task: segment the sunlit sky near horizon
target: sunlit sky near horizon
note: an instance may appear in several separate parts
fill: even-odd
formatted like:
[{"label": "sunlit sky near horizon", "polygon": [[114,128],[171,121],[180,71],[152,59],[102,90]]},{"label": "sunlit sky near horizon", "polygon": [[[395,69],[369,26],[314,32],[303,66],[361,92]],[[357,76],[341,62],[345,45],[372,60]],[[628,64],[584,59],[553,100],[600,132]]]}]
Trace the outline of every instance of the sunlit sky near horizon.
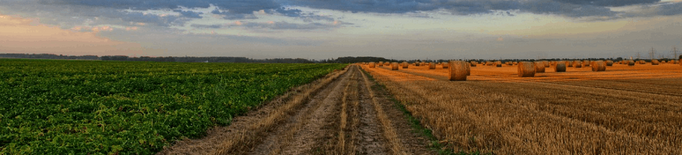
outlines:
[{"label": "sunlit sky near horizon", "polygon": [[682,47],[682,0],[324,0],[82,0],[0,0],[0,53],[49,53],[71,55],[185,56],[234,56],[254,58],[291,58],[324,59],[345,56],[373,56],[398,59],[487,59],[510,58],[564,58],[625,57],[636,56],[638,52],[646,59],[652,47],[656,50],[656,57],[673,57],[671,51],[673,47]]}]

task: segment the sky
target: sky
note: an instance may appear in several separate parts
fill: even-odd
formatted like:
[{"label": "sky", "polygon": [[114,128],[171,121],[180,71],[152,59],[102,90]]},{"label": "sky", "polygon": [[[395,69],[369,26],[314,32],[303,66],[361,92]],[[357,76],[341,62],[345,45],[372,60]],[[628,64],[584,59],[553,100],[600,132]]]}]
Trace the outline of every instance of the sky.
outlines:
[{"label": "sky", "polygon": [[682,48],[682,0],[0,0],[0,53],[48,53],[70,55],[186,56],[234,56],[260,59],[267,58],[290,58],[325,59],[346,56],[373,56],[397,59],[481,59],[590,58],[635,57],[647,58],[652,47],[656,52],[655,57],[673,58],[672,47]]}]

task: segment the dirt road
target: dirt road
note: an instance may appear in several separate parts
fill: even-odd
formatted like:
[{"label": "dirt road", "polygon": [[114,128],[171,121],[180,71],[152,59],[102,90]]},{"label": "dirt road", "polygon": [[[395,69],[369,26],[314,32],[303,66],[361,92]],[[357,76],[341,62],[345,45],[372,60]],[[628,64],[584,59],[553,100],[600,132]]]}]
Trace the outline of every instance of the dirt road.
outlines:
[{"label": "dirt road", "polygon": [[206,137],[194,140],[188,139],[178,142],[173,146],[165,149],[158,154],[434,154],[425,145],[429,142],[412,130],[403,113],[397,109],[392,101],[388,100],[385,92],[377,87],[373,87],[374,83],[362,72],[358,66],[352,65],[345,69],[331,74],[310,84],[299,87],[262,107],[243,116],[237,117],[233,120],[233,124],[226,127],[217,127],[209,131]]}]

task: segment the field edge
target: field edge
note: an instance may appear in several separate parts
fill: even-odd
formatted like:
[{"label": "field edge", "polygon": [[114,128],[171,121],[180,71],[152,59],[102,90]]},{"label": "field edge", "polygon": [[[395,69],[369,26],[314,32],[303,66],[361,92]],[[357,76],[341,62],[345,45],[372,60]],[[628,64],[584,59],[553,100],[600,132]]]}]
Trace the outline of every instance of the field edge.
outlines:
[{"label": "field edge", "polygon": [[432,130],[423,126],[421,122],[421,118],[413,116],[411,112],[405,107],[405,103],[398,100],[387,90],[385,85],[375,80],[373,76],[368,72],[361,68],[362,73],[366,75],[370,81],[374,84],[372,88],[375,92],[380,93],[393,103],[393,107],[397,109],[401,112],[412,128],[412,132],[414,132],[426,139],[428,142],[427,146],[429,146],[429,149],[435,151],[440,155],[470,155],[468,154],[477,155],[482,153],[478,152],[469,152],[469,153],[461,151],[459,152],[455,152],[451,149],[447,149],[440,141],[441,141],[433,135]]}]

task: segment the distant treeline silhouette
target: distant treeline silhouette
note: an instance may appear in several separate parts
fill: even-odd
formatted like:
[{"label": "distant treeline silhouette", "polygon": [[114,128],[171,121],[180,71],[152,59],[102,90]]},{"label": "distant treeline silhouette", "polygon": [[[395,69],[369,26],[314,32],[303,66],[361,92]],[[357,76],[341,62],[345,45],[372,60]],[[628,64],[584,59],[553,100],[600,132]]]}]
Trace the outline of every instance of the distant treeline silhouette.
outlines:
[{"label": "distant treeline silhouette", "polygon": [[121,55],[109,56],[99,56],[93,55],[73,56],[66,55],[46,54],[35,54],[13,53],[0,53],[0,58],[8,58],[31,59],[56,59],[79,60],[91,60],[114,61],[142,61],[165,62],[205,62],[240,63],[307,63],[326,62],[326,60],[322,61],[309,60],[300,58],[286,58],[264,59],[254,59],[243,57],[152,57],[148,56],[134,57],[125,56]]},{"label": "distant treeline silhouette", "polygon": [[[132,57],[120,55],[108,56],[84,55],[80,56],[48,54],[36,54],[14,53],[0,53],[0,58],[40,59],[57,59],[80,60],[91,60],[114,61],[143,61],[166,62],[199,62],[212,63],[216,62],[223,63],[349,63],[386,61],[391,62],[401,62],[405,61],[409,63],[420,62],[446,62],[452,59],[422,60],[419,59],[405,60],[387,59],[382,57],[372,57],[368,56],[352,57],[342,57],[319,60],[311,60],[300,58],[286,58],[264,59],[254,59],[243,57],[152,57],[148,56]],[[544,59],[455,59],[453,60],[474,61],[480,62],[489,61],[499,61],[503,62],[512,61],[531,61],[544,60],[549,61],[572,60],[610,60],[619,61],[625,59],[621,57],[613,59],[611,58],[597,58],[575,59],[562,58]],[[649,59],[634,59],[637,60],[651,61]],[[669,60],[667,59],[659,59],[662,60]]]}]

